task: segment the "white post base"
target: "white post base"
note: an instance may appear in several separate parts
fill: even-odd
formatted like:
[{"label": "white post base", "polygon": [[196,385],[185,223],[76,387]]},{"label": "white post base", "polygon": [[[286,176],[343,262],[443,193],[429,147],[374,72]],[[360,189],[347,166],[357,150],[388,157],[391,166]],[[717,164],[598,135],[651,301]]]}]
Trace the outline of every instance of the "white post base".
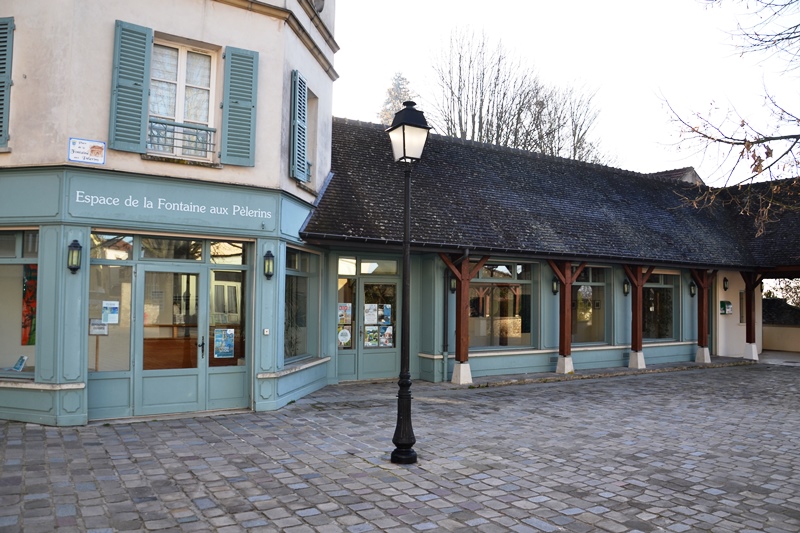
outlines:
[{"label": "white post base", "polygon": [[473,383],[472,379],[470,366],[468,362],[460,363],[455,361],[451,382],[460,385],[468,385]]},{"label": "white post base", "polygon": [[698,347],[695,359],[695,363],[711,363],[709,348],[707,347]]},{"label": "white post base", "polygon": [[644,355],[642,351],[636,352],[630,352],[629,363],[628,367],[632,369],[645,369],[646,367],[645,362]]},{"label": "white post base", "polygon": [[759,361],[758,351],[757,349],[757,345],[753,343],[748,343],[745,345],[745,349],[743,357],[746,361],[747,360]]},{"label": "white post base", "polygon": [[559,355],[558,358],[556,373],[561,374],[574,374],[574,369],[572,356],[565,356]]}]

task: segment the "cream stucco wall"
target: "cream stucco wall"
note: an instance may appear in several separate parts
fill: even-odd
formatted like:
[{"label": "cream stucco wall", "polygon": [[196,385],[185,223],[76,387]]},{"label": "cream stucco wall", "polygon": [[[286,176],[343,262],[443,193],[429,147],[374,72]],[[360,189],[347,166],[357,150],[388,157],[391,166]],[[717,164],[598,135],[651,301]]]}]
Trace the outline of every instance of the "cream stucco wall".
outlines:
[{"label": "cream stucco wall", "polygon": [[0,3],[0,17],[14,17],[15,24],[8,153],[0,153],[0,168],[67,164],[68,140],[72,137],[108,142],[109,117],[115,20],[120,20],[152,28],[157,36],[170,36],[220,51],[217,66],[214,126],[220,131],[221,119],[223,52],[227,45],[259,52],[258,98],[255,167],[226,166],[222,169],[145,160],[139,155],[107,149],[105,169],[284,189],[311,202],[315,196],[288,178],[291,70],[299,69],[307,79],[309,88],[318,99],[319,126],[312,141],[316,148],[311,187],[317,190],[330,170],[332,87],[337,75],[332,67],[336,44],[331,33],[336,2],[328,0],[318,17],[311,0],[285,0],[277,2],[249,2],[234,0],[81,0],[5,0]]},{"label": "cream stucco wall", "polygon": [[800,327],[792,326],[784,326],[771,325],[763,327],[763,332],[764,339],[763,341],[764,349],[771,350],[797,352],[800,348]]},{"label": "cream stucco wall", "polygon": [[[739,271],[720,271],[717,275],[713,290],[712,306],[710,318],[714,335],[714,355],[729,357],[741,357],[745,354],[746,336],[745,324],[740,322],[740,292],[745,290],[745,283]],[[763,346],[762,321],[762,296],[761,291],[756,289],[756,340],[757,352],[761,353]],[[720,301],[730,301],[732,305],[732,314],[720,314]],[[728,278],[728,291],[724,290],[723,283],[724,278]]]}]

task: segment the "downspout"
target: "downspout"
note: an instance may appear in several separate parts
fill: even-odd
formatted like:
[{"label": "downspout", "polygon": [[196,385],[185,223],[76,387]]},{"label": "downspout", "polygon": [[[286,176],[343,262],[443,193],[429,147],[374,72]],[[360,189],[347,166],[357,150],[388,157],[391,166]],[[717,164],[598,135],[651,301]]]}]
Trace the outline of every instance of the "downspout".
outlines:
[{"label": "downspout", "polygon": [[442,357],[443,358],[442,371],[443,381],[447,382],[448,356],[448,352],[449,348],[448,344],[449,336],[449,301],[450,293],[449,289],[450,275],[449,268],[445,267],[444,272],[444,302],[443,307],[444,311]]}]

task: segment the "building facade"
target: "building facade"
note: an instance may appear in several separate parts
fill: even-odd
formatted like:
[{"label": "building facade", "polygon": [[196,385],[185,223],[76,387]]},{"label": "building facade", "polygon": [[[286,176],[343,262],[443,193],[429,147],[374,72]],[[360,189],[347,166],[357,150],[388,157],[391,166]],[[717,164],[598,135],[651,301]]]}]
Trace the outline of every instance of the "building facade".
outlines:
[{"label": "building facade", "polygon": [[[275,410],[324,386],[345,381],[396,379],[400,368],[399,329],[409,327],[412,379],[466,383],[472,376],[556,371],[708,359],[711,354],[756,358],[760,348],[760,279],[773,264],[769,243],[751,250],[749,232],[731,210],[697,211],[678,204],[676,191],[699,185],[693,170],[647,175],[434,136],[413,173],[411,302],[401,301],[402,170],[393,163],[388,138],[380,126],[332,119],[335,1],[156,0],[7,0],[0,5],[0,327],[0,418],[52,425],[78,425],[101,419],[232,409]],[[403,305],[410,305],[410,325],[399,321]]]},{"label": "building facade", "polygon": [[[330,170],[330,120],[336,44],[333,35],[335,1],[246,2],[235,0],[181,0],[165,2],[9,0],[0,6],[0,281],[1,347],[0,417],[56,425],[83,424],[92,419],[232,408],[273,409],[328,383],[323,359],[316,350],[319,315],[320,254],[302,244],[297,234]],[[286,299],[293,301],[292,316],[285,316]]]}]

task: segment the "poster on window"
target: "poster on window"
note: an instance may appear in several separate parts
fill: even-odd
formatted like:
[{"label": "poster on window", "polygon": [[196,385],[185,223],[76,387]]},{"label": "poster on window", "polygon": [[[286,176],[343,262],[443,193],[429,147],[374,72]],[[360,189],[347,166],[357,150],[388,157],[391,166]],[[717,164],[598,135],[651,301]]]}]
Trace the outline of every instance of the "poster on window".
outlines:
[{"label": "poster on window", "polygon": [[352,316],[352,303],[341,303],[341,301],[338,305],[338,324],[342,325],[346,325],[351,324]]},{"label": "poster on window", "polygon": [[351,325],[343,325],[338,327],[337,338],[339,348],[352,348],[352,342]]},{"label": "poster on window", "polygon": [[380,334],[379,345],[382,347],[393,347],[393,326],[380,326]]},{"label": "poster on window", "polygon": [[118,301],[102,301],[102,320],[104,324],[119,324],[119,318],[120,306]]},{"label": "poster on window", "polygon": [[379,338],[380,336],[379,327],[375,325],[376,326],[365,326],[364,347],[379,347]]},{"label": "poster on window", "polygon": [[234,358],[234,329],[214,329],[214,358]]},{"label": "poster on window", "polygon": [[21,345],[26,346],[31,346],[36,344],[36,316],[37,302],[36,295],[37,291],[38,265],[32,264],[30,265],[23,265],[22,302],[22,326]]},{"label": "poster on window", "polygon": [[378,304],[364,304],[364,323],[372,325],[378,323]]},{"label": "poster on window", "polygon": [[392,304],[380,304],[378,310],[378,324],[392,324]]}]

